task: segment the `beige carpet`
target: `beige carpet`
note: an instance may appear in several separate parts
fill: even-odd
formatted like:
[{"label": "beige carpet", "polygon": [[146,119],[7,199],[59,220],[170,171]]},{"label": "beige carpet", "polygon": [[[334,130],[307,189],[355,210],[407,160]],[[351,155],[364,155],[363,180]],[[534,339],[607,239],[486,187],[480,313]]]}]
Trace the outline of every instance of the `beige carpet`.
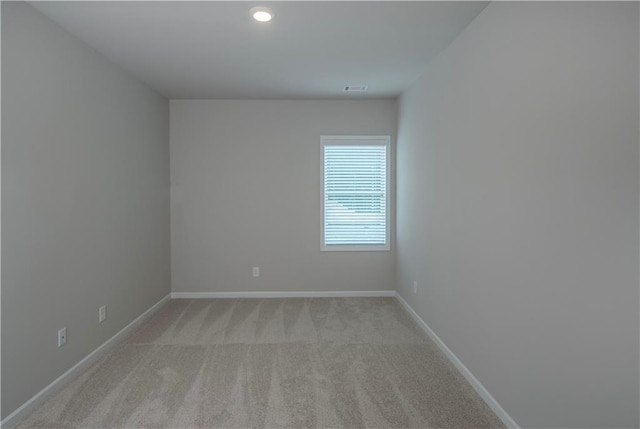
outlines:
[{"label": "beige carpet", "polygon": [[339,428],[343,427],[376,428],[457,428],[504,427],[464,379],[393,298],[314,298],[310,299],[242,299],[172,300],[104,358],[53,396],[18,427],[75,428]]}]

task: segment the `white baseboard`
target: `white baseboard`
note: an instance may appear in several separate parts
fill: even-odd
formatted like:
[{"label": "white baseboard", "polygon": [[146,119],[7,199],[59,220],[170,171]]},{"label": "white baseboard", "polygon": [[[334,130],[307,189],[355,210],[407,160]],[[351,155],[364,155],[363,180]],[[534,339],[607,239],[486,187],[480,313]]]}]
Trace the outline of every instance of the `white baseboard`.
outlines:
[{"label": "white baseboard", "polygon": [[472,386],[479,395],[502,421],[508,429],[521,429],[518,425],[489,392],[460,360],[436,334],[405,300],[396,291],[395,296],[399,302],[425,332],[438,346]]},{"label": "white baseboard", "polygon": [[16,424],[25,417],[71,379],[105,355],[115,344],[121,340],[140,324],[147,319],[161,307],[166,302],[170,299],[171,295],[168,294],[138,317],[101,345],[52,382],[0,422],[0,427],[7,428]]},{"label": "white baseboard", "polygon": [[272,298],[320,298],[343,297],[394,297],[397,293],[392,290],[386,290],[382,291],[279,291],[235,292],[171,292],[172,299],[179,298]]}]

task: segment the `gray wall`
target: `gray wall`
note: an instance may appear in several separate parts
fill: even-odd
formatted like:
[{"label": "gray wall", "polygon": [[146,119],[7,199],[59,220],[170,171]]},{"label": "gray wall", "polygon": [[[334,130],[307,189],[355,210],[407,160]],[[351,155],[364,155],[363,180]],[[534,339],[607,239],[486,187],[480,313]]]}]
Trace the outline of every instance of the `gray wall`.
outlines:
[{"label": "gray wall", "polygon": [[[170,291],[169,239],[169,192],[168,101],[128,76],[95,52],[24,3],[2,2],[2,249],[2,417],[6,416],[155,303]],[[57,348],[57,329],[68,327],[68,342],[63,348]],[[108,318],[102,325],[97,322],[98,306],[108,304]]]},{"label": "gray wall", "polygon": [[[320,136],[324,134],[370,134],[391,135],[394,146],[397,114],[395,100],[351,101],[297,101],[171,100],[171,187],[172,288],[173,292],[393,290],[395,282],[394,252],[320,252]],[[251,266],[260,266],[260,277],[252,278]]]},{"label": "gray wall", "polygon": [[[398,291],[522,427],[638,427],[638,259],[639,155],[638,112],[638,4],[629,3],[513,3],[491,3],[447,50],[443,51],[400,100],[397,157],[397,233]],[[417,295],[410,289],[413,279],[419,283]]]}]

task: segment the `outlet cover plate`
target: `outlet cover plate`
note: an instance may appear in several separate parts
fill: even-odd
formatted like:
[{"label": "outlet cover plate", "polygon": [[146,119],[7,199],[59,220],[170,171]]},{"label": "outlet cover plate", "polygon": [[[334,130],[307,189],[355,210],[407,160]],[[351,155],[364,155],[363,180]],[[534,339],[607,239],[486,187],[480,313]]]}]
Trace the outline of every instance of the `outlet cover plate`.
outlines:
[{"label": "outlet cover plate", "polygon": [[66,327],[62,328],[58,331],[58,347],[62,347],[65,343],[66,345],[67,336]]}]

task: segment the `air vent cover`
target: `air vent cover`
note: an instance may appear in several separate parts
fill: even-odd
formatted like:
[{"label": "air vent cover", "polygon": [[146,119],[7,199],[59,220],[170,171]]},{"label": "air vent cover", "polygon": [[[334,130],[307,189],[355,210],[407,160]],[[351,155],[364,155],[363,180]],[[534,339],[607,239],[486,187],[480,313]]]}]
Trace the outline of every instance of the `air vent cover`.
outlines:
[{"label": "air vent cover", "polygon": [[367,91],[368,86],[366,85],[350,85],[344,87],[344,92],[363,92]]}]

